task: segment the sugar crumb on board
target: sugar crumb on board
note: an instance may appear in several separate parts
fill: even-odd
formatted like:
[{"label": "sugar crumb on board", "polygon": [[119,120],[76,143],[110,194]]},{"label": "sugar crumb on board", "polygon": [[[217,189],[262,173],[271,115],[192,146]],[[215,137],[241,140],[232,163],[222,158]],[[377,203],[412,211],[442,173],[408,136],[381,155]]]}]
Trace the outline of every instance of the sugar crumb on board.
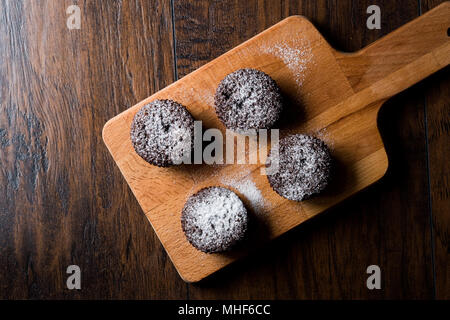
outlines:
[{"label": "sugar crumb on board", "polygon": [[212,89],[204,89],[191,87],[189,88],[179,86],[176,90],[174,90],[171,97],[181,103],[184,103],[189,106],[191,104],[195,101],[200,102],[208,106],[213,107],[214,105],[214,98],[215,90],[211,88]]},{"label": "sugar crumb on board", "polygon": [[249,174],[251,171],[242,171],[236,175],[223,177],[221,179],[221,183],[232,188],[236,189],[247,201],[249,205],[251,210],[256,214],[267,214],[269,205],[259,189]]},{"label": "sugar crumb on board", "polygon": [[309,64],[313,62],[313,55],[310,41],[306,39],[295,39],[288,42],[279,42],[270,45],[264,44],[260,47],[263,53],[274,55],[283,61],[291,72],[298,87],[302,86],[307,74]]},{"label": "sugar crumb on board", "polygon": [[327,128],[322,128],[312,133],[312,135],[320,139],[325,142],[329,149],[332,151],[334,150],[335,144],[331,134],[328,132]]}]

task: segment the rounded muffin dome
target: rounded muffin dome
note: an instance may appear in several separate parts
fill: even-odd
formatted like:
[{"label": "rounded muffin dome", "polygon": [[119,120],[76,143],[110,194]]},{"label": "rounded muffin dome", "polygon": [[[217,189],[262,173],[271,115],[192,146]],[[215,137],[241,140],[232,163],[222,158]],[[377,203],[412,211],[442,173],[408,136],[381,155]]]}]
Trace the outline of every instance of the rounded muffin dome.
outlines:
[{"label": "rounded muffin dome", "polygon": [[151,164],[156,166],[165,167],[176,164],[180,164],[185,157],[190,157],[193,145],[194,129],[194,120],[192,116],[186,108],[177,102],[170,100],[157,100],[145,105],[136,113],[131,126],[131,140],[134,148],[138,155]]},{"label": "rounded muffin dome", "polygon": [[279,118],[282,108],[282,98],[280,90],[275,81],[268,75],[261,71],[254,69],[240,69],[227,75],[220,83],[216,91],[215,98],[215,108],[217,116],[228,129],[235,131],[246,131],[252,129],[270,129],[276,122]]},{"label": "rounded muffin dome", "polygon": [[328,148],[322,140],[308,135],[296,134],[284,138],[279,141],[278,154],[273,150],[271,150],[266,163],[266,167],[272,167],[273,173],[267,175],[270,184],[274,191],[283,197],[290,200],[301,201],[309,198],[313,195],[322,192],[326,187],[330,179],[332,164],[332,159]]},{"label": "rounded muffin dome", "polygon": [[241,199],[233,192],[227,188],[219,187],[209,187],[200,190],[188,199],[182,211],[181,220],[182,228],[188,241],[197,249],[207,253],[221,252],[228,250],[244,238],[247,228],[247,211]]}]

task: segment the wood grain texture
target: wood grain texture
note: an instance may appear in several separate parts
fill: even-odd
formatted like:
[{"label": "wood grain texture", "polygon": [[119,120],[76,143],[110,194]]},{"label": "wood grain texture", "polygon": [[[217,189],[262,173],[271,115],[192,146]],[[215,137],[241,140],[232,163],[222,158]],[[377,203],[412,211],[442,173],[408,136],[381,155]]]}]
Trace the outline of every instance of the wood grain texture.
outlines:
[{"label": "wood grain texture", "polygon": [[[104,141],[182,278],[189,282],[199,281],[241,257],[256,244],[275,238],[375,182],[383,176],[388,166],[385,152],[376,127],[378,109],[384,101],[446,66],[450,63],[450,44],[446,32],[450,14],[450,5],[444,4],[355,54],[337,54],[309,21],[299,16],[289,17],[146,99],[108,121],[103,130]],[[271,189],[265,176],[259,172],[261,165],[227,165],[217,168],[205,164],[167,168],[160,168],[148,164],[134,152],[129,135],[133,117],[142,106],[156,99],[172,99],[184,105],[196,119],[202,121],[206,128],[219,128],[225,137],[225,129],[216,116],[212,101],[217,84],[228,74],[238,69],[250,67],[264,71],[274,79],[291,103],[290,109],[301,112],[301,116],[290,116],[289,131],[313,134],[327,133],[325,140],[331,147],[337,166],[339,186],[329,186],[327,194],[299,203],[283,199]],[[254,183],[261,193],[265,202],[264,208],[254,210],[255,219],[264,225],[264,233],[257,229],[248,244],[228,254],[206,254],[193,248],[184,236],[179,222],[182,209],[187,198],[202,188],[217,185],[225,185],[230,178],[247,183]],[[299,61],[292,61],[292,54],[299,55]],[[261,149],[259,154],[268,152]],[[281,129],[286,129],[282,122]]]},{"label": "wood grain texture", "polygon": [[[448,160],[450,156],[450,79],[449,73],[450,69],[448,67],[425,81],[424,80],[425,110],[427,119],[428,159],[430,190],[430,202],[432,226],[432,239],[434,247],[435,276],[436,296],[437,299],[450,299],[450,217],[449,213],[450,205],[450,163]],[[440,1],[432,0],[423,0],[421,10],[425,12],[438,5]]]},{"label": "wood grain texture", "polygon": [[[0,192],[0,298],[295,298],[432,298],[434,290],[428,186],[425,123],[428,127],[435,250],[437,298],[448,298],[448,191],[445,150],[448,144],[446,96],[448,69],[388,101],[382,109],[378,121],[391,165],[384,179],[331,211],[306,223],[256,253],[199,284],[186,286],[179,277],[106,149],[101,142],[101,128],[106,120],[211,60],[289,15],[300,14],[307,16],[334,47],[344,51],[358,50],[416,17],[422,13],[439,4],[441,0],[363,1],[194,1],[195,5],[187,5],[186,1],[174,0],[176,47],[178,75],[174,75],[172,25],[170,1],[62,1],[15,1],[1,0],[0,5]],[[382,291],[368,291],[365,286],[365,267],[378,262],[382,269]],[[65,286],[65,270],[68,264],[79,264],[82,269],[82,291],[68,291]],[[66,28],[65,8],[75,2],[82,9],[82,29],[70,31]],[[382,11],[382,30],[367,30],[365,9],[371,4],[378,4]]]},{"label": "wood grain texture", "polygon": [[[82,17],[81,30],[69,30],[66,26],[66,9],[73,1],[50,1],[0,1],[0,8],[0,129],[1,134],[0,155],[0,298],[11,298],[180,298],[186,298],[186,286],[180,279],[111,158],[101,140],[101,129],[109,118],[174,81],[173,46],[170,2],[124,1],[77,1]],[[82,272],[82,290],[67,290],[66,285],[66,267],[72,264],[79,265]]]},{"label": "wood grain texture", "polygon": [[[432,297],[431,250],[429,240],[429,225],[427,220],[426,173],[415,169],[426,165],[425,135],[423,130],[424,116],[416,95],[410,90],[388,102],[380,116],[379,124],[390,158],[390,167],[387,176],[379,183],[325,215],[311,221],[272,244],[271,250],[264,250],[262,256],[255,255],[231,268],[240,272],[225,271],[208,282],[190,286],[190,296],[194,298],[206,298],[210,297],[261,298],[421,298]],[[417,4],[409,1],[392,2],[375,1],[390,18],[382,19],[382,30],[366,30],[365,25],[366,17],[363,13],[370,3],[346,1],[320,1],[313,3],[306,1],[281,1],[282,16],[302,14],[308,17],[335,47],[344,51],[355,51],[417,16],[419,12]],[[214,16],[237,17],[228,28],[237,28],[248,7],[256,6],[255,2],[247,1],[244,7],[214,3],[214,10],[219,12],[211,14],[213,5],[203,4],[200,9],[176,2],[177,51],[222,53],[250,36],[235,34],[233,40],[214,31]],[[363,285],[366,266],[378,262],[386,274],[382,291],[368,291]],[[220,44],[211,50],[201,41],[189,41],[186,48],[180,48],[183,39],[197,38],[193,30],[201,30],[210,37],[208,42]],[[257,17],[266,13],[265,21],[279,12],[275,7],[270,14],[258,9],[252,18],[246,20],[246,24],[257,25]],[[191,62],[191,71],[200,65],[194,53]],[[412,238],[408,229],[414,230],[417,236]],[[414,194],[413,201],[409,200],[408,194]],[[182,61],[185,70],[186,60]]]}]

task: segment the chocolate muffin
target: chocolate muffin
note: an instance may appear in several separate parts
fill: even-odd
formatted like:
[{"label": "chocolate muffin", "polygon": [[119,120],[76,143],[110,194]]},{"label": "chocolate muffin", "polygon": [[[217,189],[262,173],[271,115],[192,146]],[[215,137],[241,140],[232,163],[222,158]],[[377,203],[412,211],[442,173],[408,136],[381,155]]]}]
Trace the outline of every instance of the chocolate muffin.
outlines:
[{"label": "chocolate muffin", "polygon": [[215,108],[217,116],[227,128],[237,132],[241,132],[251,129],[268,129],[272,127],[279,118],[282,108],[282,98],[280,90],[275,81],[268,75],[261,71],[254,69],[240,69],[228,75],[220,82],[215,94]]},{"label": "chocolate muffin", "polygon": [[181,225],[188,241],[197,249],[207,253],[221,252],[228,250],[241,240],[243,239],[247,230],[247,211],[242,201],[235,193],[228,189],[221,187],[210,187],[202,189],[188,199],[182,211],[181,220]]},{"label": "chocolate muffin", "polygon": [[267,177],[272,188],[281,196],[290,200],[301,201],[309,198],[313,195],[322,192],[326,187],[329,181],[332,167],[332,158],[328,148],[322,140],[314,137],[300,134],[295,134],[282,139],[279,142],[278,155],[273,148],[267,158],[266,167],[272,167],[273,172],[268,173]]},{"label": "chocolate muffin", "polygon": [[144,106],[136,113],[131,126],[131,140],[134,148],[138,155],[151,164],[156,166],[165,167],[176,164],[181,164],[183,160],[191,155],[193,145],[194,129],[194,120],[192,116],[186,108],[177,102],[170,100],[156,100]]}]

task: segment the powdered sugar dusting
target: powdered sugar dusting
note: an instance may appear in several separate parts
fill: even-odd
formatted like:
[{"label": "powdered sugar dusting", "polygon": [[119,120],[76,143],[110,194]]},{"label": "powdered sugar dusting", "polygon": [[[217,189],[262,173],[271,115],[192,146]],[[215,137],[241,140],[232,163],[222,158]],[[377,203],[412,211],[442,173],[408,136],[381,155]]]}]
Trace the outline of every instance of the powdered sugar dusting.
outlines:
[{"label": "powdered sugar dusting", "polygon": [[234,177],[222,177],[221,182],[225,185],[230,186],[238,191],[247,199],[250,204],[252,211],[257,214],[263,214],[267,213],[267,204],[260,190],[250,176],[241,179]]},{"label": "powdered sugar dusting", "polygon": [[[211,192],[211,197],[206,200],[208,201],[198,201],[192,208],[196,213],[195,220],[196,226],[203,230],[203,231],[207,236],[216,233],[220,236],[223,236],[231,230],[235,228],[236,221],[234,219],[234,212],[242,210],[243,205],[239,198],[233,192],[228,195],[225,195],[219,192]],[[215,228],[212,228],[213,224]]]},{"label": "powdered sugar dusting", "polygon": [[203,104],[211,107],[214,106],[214,100],[215,88],[209,88],[206,86],[202,87],[200,83],[198,86],[194,87],[178,86],[174,88],[171,94],[171,98],[183,104],[189,108],[193,106],[191,105],[198,104]]},{"label": "powdered sugar dusting", "polygon": [[327,128],[322,128],[314,133],[313,135],[320,139],[324,141],[330,150],[333,151],[334,149],[334,143],[333,136],[328,132]]},{"label": "powdered sugar dusting", "polygon": [[286,65],[293,74],[296,82],[298,86],[302,86],[306,76],[309,64],[313,62],[313,55],[310,43],[310,41],[306,39],[297,39],[290,41],[290,44],[282,42],[279,42],[271,46],[265,45],[262,46],[262,52],[267,54],[271,54],[281,59]]},{"label": "powdered sugar dusting", "polygon": [[195,88],[191,87],[190,89],[184,89],[180,94],[184,99],[188,98],[192,100],[199,100],[203,103],[209,106],[214,106],[214,90],[212,89],[201,89],[201,87]]},{"label": "powdered sugar dusting", "polygon": [[186,108],[178,103],[171,100],[155,100],[141,108],[134,117],[131,130],[131,139],[136,152],[147,161],[153,164],[162,166],[166,165],[177,164],[185,157],[189,156],[191,151],[194,127],[194,120]]},{"label": "powdered sugar dusting", "polygon": [[200,98],[203,102],[209,106],[214,106],[214,92],[213,90],[209,90],[205,89],[203,90],[196,90],[197,97],[201,97]]},{"label": "powdered sugar dusting", "polygon": [[271,165],[278,163],[279,170],[273,174],[268,176],[269,181],[273,189],[282,196],[291,200],[302,201],[324,190],[328,183],[331,169],[331,156],[325,143],[319,139],[311,136],[298,134],[287,137],[279,141],[279,151],[278,156],[270,154],[268,160]]},{"label": "powdered sugar dusting", "polygon": [[237,241],[241,239],[246,231],[247,225],[247,213],[244,205],[238,196],[233,192],[227,189],[220,187],[211,187],[202,190],[189,198],[183,210],[182,225],[188,240],[196,247],[205,252],[216,252],[226,250]]},{"label": "powdered sugar dusting", "polygon": [[169,152],[169,157],[173,163],[177,163],[182,161],[184,157],[190,157],[190,152],[192,141],[192,133],[190,128],[183,127],[179,127],[171,130],[168,136],[168,140],[172,143],[172,147]]}]

